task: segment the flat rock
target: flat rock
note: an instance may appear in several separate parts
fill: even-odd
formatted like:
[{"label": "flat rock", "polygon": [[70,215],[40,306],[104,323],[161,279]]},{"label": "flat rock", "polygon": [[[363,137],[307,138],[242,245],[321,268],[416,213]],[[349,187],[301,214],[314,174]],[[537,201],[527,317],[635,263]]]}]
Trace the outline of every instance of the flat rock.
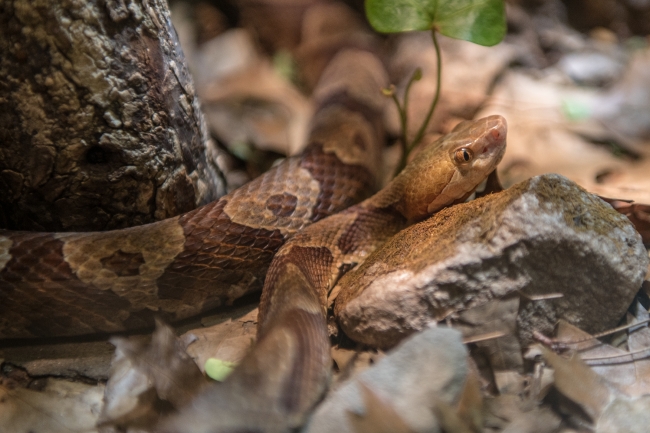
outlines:
[{"label": "flat rock", "polygon": [[[383,431],[392,431],[384,423],[392,421],[389,414],[397,414],[399,423],[404,423],[409,431],[418,432],[425,431],[430,432],[439,431],[439,427],[432,410],[438,400],[451,404],[456,403],[464,387],[468,370],[467,351],[462,342],[460,332],[449,328],[440,327],[428,329],[409,338],[372,367],[348,381],[328,396],[324,402],[317,408],[303,432],[312,433],[356,433],[355,420],[362,420],[367,416],[377,416],[377,407],[368,408],[368,398],[364,396],[364,389],[370,392],[379,402],[384,420],[367,420],[369,426],[374,421],[382,423]],[[366,429],[365,431],[376,431],[376,429]]]},{"label": "flat rock", "polygon": [[499,193],[443,210],[429,219],[403,231],[374,253],[357,269],[347,274],[341,281],[342,289],[336,301],[335,312],[344,331],[354,340],[378,347],[391,347],[407,335],[435,321],[454,318],[458,312],[516,292],[521,295],[517,321],[519,337],[523,345],[530,342],[533,330],[550,333],[560,317],[590,334],[613,327],[624,314],[642,283],[648,263],[648,256],[640,236],[626,217],[613,210],[610,205],[560,175],[548,174],[530,179]]}]

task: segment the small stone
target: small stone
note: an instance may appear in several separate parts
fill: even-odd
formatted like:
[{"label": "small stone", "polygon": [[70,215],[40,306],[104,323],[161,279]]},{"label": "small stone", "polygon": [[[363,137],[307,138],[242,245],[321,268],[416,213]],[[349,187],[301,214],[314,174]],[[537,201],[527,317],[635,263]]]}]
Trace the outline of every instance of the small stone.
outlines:
[{"label": "small stone", "polygon": [[114,113],[110,111],[106,111],[103,116],[106,121],[111,127],[115,128],[119,128],[122,124],[120,120]]},{"label": "small stone", "polygon": [[449,328],[428,328],[404,342],[372,367],[348,381],[328,396],[316,410],[303,431],[309,433],[356,433],[352,417],[362,417],[371,411],[365,406],[360,383],[373,393],[378,400],[392,409],[412,431],[439,431],[439,426],[432,409],[439,400],[453,405],[458,399],[464,387],[468,371],[467,352],[462,342],[460,332]]},{"label": "small stone", "polygon": [[517,319],[520,342],[527,346],[534,330],[550,334],[556,321],[562,318],[590,334],[614,327],[624,314],[642,283],[648,263],[648,256],[639,234],[627,218],[613,210],[611,206],[564,177],[550,173],[518,184],[505,191],[444,210],[425,221],[403,231],[374,253],[356,270],[350,272],[341,281],[342,289],[336,301],[335,312],[344,331],[353,339],[377,347],[391,347],[407,335],[428,326],[430,322],[453,318],[459,312],[515,292],[522,294]]},{"label": "small stone", "polygon": [[558,67],[573,80],[578,83],[583,85],[598,86],[612,82],[620,75],[624,68],[624,61],[602,53],[594,52],[578,52],[565,55],[558,63]]}]

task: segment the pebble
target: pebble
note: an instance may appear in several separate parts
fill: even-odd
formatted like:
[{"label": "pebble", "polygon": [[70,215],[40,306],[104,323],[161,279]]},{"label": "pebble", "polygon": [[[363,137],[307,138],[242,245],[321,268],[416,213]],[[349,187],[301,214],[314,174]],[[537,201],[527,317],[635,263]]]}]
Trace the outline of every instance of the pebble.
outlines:
[{"label": "pebble", "polygon": [[467,351],[462,342],[460,332],[449,328],[440,327],[427,329],[406,340],[372,367],[346,382],[333,392],[320,404],[304,429],[302,433],[357,433],[353,417],[361,418],[374,411],[365,406],[368,401],[363,395],[362,386],[371,391],[384,407],[383,413],[393,410],[412,432],[439,431],[440,428],[432,409],[440,400],[451,405],[456,403],[464,387],[468,369]]}]

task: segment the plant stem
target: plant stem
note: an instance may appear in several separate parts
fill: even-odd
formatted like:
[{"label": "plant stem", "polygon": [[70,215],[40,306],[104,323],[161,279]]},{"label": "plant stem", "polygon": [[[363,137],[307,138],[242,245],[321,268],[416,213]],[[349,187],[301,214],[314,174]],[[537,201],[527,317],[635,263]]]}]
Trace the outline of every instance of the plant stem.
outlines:
[{"label": "plant stem", "polygon": [[416,81],[416,77],[421,76],[421,73],[418,67],[413,73],[410,78],[405,89],[403,108],[403,113],[401,116],[402,123],[401,127],[401,131],[402,155],[408,155],[408,143],[407,139],[408,123],[408,100],[410,89],[414,81]]},{"label": "plant stem", "polygon": [[417,72],[413,74],[406,87],[403,106],[401,108],[395,96],[393,96],[398,108],[402,125],[402,156],[396,168],[395,176],[406,166],[407,157],[410,152],[422,139],[432,116],[432,114],[438,102],[440,94],[442,67],[442,62],[440,48],[437,39],[435,30],[432,30],[432,37],[437,59],[437,68],[436,91],[428,112],[413,140],[409,145],[407,141],[407,124],[408,96],[411,85],[415,80],[414,78]]},{"label": "plant stem", "polygon": [[421,77],[421,71],[418,67],[413,73],[410,78],[405,89],[404,96],[404,106],[400,106],[399,101],[394,93],[392,96],[397,107],[400,118],[401,126],[401,136],[400,138],[401,156],[393,176],[394,177],[406,166],[406,159],[409,153],[409,146],[407,134],[408,130],[408,98],[411,87],[414,81],[418,81]]},{"label": "plant stem", "polygon": [[436,92],[433,100],[425,119],[408,149],[409,152],[420,142],[424,134],[430,120],[433,112],[439,100],[441,83],[442,62],[440,48],[437,39],[435,30],[431,30],[432,38],[435,49],[437,60],[437,71]]},{"label": "plant stem", "polygon": [[[400,121],[402,128],[402,147],[404,148],[406,147],[405,134],[405,126],[407,123],[406,104],[403,109],[399,101],[394,92],[391,96],[397,108],[400,117]],[[405,97],[405,105],[407,101]]]}]

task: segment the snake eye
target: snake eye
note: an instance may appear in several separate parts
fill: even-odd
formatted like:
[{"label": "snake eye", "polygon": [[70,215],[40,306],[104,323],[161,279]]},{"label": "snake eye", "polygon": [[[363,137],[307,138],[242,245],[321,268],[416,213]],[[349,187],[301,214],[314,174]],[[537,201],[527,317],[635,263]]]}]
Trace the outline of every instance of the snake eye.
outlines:
[{"label": "snake eye", "polygon": [[454,152],[454,159],[457,164],[464,164],[469,162],[473,158],[473,154],[471,150],[466,148],[460,148]]}]

